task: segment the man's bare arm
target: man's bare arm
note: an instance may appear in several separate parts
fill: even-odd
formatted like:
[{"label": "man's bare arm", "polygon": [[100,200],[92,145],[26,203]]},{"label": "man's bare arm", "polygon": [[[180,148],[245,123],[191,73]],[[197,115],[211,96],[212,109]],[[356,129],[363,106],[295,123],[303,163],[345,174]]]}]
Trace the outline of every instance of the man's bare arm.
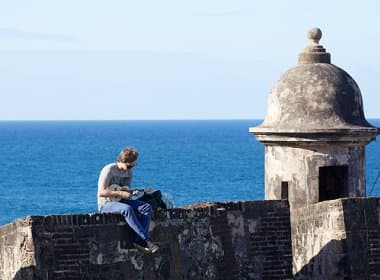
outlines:
[{"label": "man's bare arm", "polygon": [[131,193],[127,191],[123,191],[119,190],[118,191],[110,190],[106,184],[102,184],[99,192],[99,196],[104,197],[112,198],[129,199],[132,195]]}]

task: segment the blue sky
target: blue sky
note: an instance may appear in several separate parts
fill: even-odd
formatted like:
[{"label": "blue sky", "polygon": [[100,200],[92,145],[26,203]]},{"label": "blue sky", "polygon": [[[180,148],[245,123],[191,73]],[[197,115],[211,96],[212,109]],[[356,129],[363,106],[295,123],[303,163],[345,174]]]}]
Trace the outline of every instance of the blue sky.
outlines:
[{"label": "blue sky", "polygon": [[378,16],[380,1],[185,1],[65,1],[3,1],[0,5],[0,120],[139,119],[263,119],[266,112],[266,99],[271,87],[284,71],[296,64],[298,54],[307,44],[306,33],[310,27],[319,26],[324,34],[320,43],[332,54],[332,63],[346,70],[356,81],[361,89],[367,118],[380,117],[380,84],[378,80],[380,76],[380,20]]}]

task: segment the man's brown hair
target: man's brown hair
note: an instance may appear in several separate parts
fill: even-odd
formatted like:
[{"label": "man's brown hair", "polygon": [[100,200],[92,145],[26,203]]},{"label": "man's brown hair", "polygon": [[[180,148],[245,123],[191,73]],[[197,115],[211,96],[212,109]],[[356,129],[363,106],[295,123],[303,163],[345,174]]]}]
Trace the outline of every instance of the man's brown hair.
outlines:
[{"label": "man's brown hair", "polygon": [[138,154],[137,150],[131,147],[126,147],[128,148],[125,148],[121,151],[117,160],[118,162],[127,163],[131,163],[137,160],[138,156]]}]

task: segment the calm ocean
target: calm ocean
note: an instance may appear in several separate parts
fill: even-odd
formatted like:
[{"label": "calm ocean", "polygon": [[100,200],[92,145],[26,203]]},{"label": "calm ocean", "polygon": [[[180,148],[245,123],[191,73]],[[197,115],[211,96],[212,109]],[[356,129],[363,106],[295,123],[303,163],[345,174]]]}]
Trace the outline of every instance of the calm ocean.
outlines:
[{"label": "calm ocean", "polygon": [[[82,213],[94,212],[98,209],[96,203],[97,181],[99,172],[105,164],[115,161],[120,150],[126,146],[132,146],[138,149],[140,153],[138,164],[134,170],[134,187],[142,187],[151,186],[171,195],[176,207],[203,201],[255,200],[264,198],[264,147],[248,131],[248,127],[257,125],[261,121],[238,120],[226,121],[56,121],[0,122],[0,225],[22,216],[37,214]],[[371,188],[380,169],[380,144],[378,139],[367,147],[367,189]],[[380,195],[380,180],[379,178],[372,195]],[[380,119],[369,121],[376,126],[380,127]]]}]

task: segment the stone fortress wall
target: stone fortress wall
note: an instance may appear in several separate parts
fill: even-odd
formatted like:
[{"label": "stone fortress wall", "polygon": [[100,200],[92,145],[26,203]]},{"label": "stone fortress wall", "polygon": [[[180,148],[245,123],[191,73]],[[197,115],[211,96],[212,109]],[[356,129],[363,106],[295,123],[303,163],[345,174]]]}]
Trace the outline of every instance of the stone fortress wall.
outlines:
[{"label": "stone fortress wall", "polygon": [[322,202],[290,211],[287,201],[253,201],[203,204],[187,209],[172,209],[165,212],[156,213],[152,220],[151,232],[153,237],[160,244],[160,250],[153,255],[140,252],[131,245],[132,231],[118,215],[97,213],[72,215],[29,216],[15,221],[0,228],[0,279],[264,279],[380,279],[380,197],[370,198],[346,198]]},{"label": "stone fortress wall", "polygon": [[133,247],[131,243],[132,238],[131,230],[123,221],[119,215],[105,214],[30,216],[16,220],[0,229],[0,279],[217,279],[292,279],[292,260],[289,206],[287,201],[249,201],[245,202],[217,203],[199,205],[190,209],[171,209],[166,212],[157,213],[152,219],[151,234],[161,247],[156,254],[144,254]]}]

